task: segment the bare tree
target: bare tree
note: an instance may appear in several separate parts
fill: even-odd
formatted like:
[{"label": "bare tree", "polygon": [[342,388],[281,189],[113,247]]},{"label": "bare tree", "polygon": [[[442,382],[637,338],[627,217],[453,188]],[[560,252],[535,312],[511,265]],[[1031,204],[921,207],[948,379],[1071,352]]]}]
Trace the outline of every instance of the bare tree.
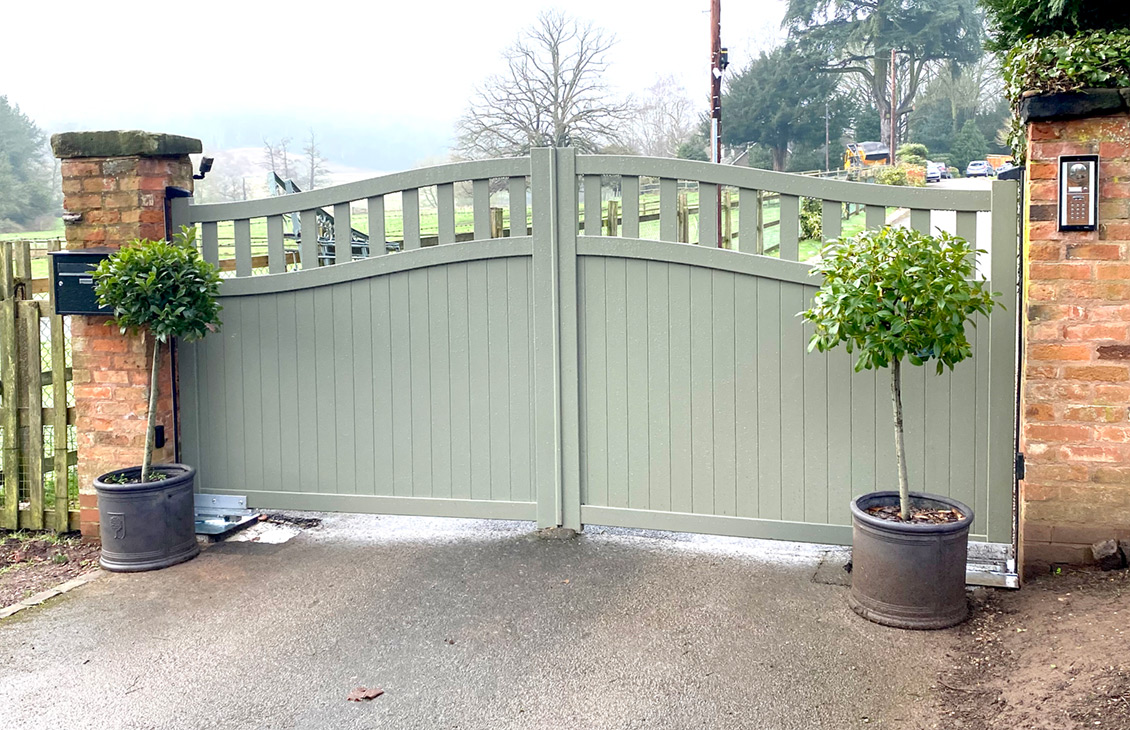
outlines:
[{"label": "bare tree", "polygon": [[633,114],[625,133],[625,140],[631,148],[644,155],[658,157],[675,157],[680,145],[690,139],[696,132],[695,105],[673,75],[657,78],[653,85],[646,90],[641,98],[633,99]]},{"label": "bare tree", "polygon": [[476,158],[520,155],[537,146],[572,146],[583,152],[593,152],[618,139],[621,125],[629,116],[629,106],[614,100],[602,77],[608,65],[606,56],[616,39],[600,29],[557,11],[544,11],[504,55],[508,68],[504,74],[490,77],[475,92],[469,109],[458,123],[458,150],[465,157]]},{"label": "bare tree", "polygon": [[328,161],[322,154],[313,129],[310,128],[307,144],[303,149],[303,159],[305,167],[303,178],[309,191],[324,184],[328,178]]},{"label": "bare tree", "polygon": [[263,161],[269,172],[274,172],[284,179],[290,179],[292,175],[288,146],[292,141],[290,137],[285,137],[274,143],[264,137],[264,156]]}]

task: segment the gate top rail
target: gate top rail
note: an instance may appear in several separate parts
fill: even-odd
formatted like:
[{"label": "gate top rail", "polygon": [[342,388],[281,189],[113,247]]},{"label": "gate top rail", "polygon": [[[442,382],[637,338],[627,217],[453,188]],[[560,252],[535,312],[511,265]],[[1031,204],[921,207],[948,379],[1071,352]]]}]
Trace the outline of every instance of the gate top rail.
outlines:
[{"label": "gate top rail", "polygon": [[969,212],[990,211],[992,195],[989,190],[966,190],[902,187],[824,178],[691,160],[612,155],[578,155],[575,161],[579,175],[616,175],[697,181],[703,183],[751,189],[825,200],[892,207]]},{"label": "gate top rail", "polygon": [[473,161],[448,164],[400,172],[360,181],[348,183],[282,196],[278,196],[246,201],[189,205],[189,221],[193,223],[216,222],[289,214],[296,211],[309,210],[401,192],[407,190],[462,181],[530,175],[530,158],[524,157]]}]

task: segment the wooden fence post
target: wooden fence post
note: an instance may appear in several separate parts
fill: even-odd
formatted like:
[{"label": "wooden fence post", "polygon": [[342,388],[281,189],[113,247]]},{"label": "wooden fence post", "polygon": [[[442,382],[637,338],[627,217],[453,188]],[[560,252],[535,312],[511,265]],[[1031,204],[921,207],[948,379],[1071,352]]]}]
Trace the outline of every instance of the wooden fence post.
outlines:
[{"label": "wooden fence post", "polygon": [[731,191],[728,189],[723,192],[723,247],[731,250],[732,246],[733,233],[732,226]]},{"label": "wooden fence post", "polygon": [[502,207],[490,207],[490,238],[502,238],[504,226],[503,211]]},{"label": "wooden fence post", "polygon": [[607,234],[609,236],[614,237],[619,235],[619,210],[620,202],[617,200],[610,200],[608,203]]}]

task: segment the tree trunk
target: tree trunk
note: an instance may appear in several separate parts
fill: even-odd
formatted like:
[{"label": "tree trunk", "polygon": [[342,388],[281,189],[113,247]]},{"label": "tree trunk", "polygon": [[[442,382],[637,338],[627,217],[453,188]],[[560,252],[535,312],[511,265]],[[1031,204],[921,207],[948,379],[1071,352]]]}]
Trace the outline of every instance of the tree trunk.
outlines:
[{"label": "tree trunk", "polygon": [[160,341],[154,336],[154,341],[147,420],[147,428],[141,476],[141,481],[147,483],[152,462],[152,455],[154,447],[155,431],[155,422],[157,403],[160,354]]},{"label": "tree trunk", "polygon": [[786,166],[788,155],[788,147],[773,147],[771,151],[773,166],[773,170],[783,172]]},{"label": "tree trunk", "polygon": [[894,418],[896,455],[898,470],[900,505],[901,518],[905,521],[909,521],[910,515],[909,493],[904,438],[903,415],[901,396],[901,364],[899,360],[894,360],[891,365],[891,390]]}]

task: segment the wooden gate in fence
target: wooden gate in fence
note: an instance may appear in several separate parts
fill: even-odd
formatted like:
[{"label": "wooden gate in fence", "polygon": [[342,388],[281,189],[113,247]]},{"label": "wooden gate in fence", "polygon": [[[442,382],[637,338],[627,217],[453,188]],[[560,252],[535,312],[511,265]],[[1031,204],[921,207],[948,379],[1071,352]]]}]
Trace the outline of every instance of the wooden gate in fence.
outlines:
[{"label": "wooden gate in fence", "polygon": [[[33,254],[29,241],[0,242],[0,446],[0,529],[54,530],[60,532],[78,529],[78,517],[73,395],[70,391],[71,371],[67,366],[68,346],[65,319],[55,314],[51,302],[45,298],[49,287],[46,278],[33,279]],[[58,250],[59,242],[51,242],[49,250]],[[45,259],[48,249],[35,252]]]}]

